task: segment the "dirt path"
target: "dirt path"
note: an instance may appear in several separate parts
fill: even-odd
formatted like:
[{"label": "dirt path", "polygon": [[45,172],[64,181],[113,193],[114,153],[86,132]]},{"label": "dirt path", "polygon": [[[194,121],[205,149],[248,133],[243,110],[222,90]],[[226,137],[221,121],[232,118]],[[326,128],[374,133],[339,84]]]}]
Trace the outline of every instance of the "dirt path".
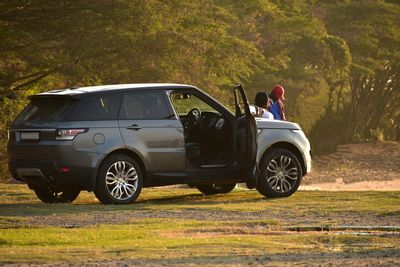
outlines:
[{"label": "dirt path", "polygon": [[385,181],[364,181],[352,183],[344,183],[342,178],[338,178],[335,182],[329,183],[313,183],[308,185],[300,186],[299,190],[310,191],[368,191],[372,190],[373,191],[400,191],[400,179]]},{"label": "dirt path", "polygon": [[400,190],[400,142],[367,142],[369,143],[350,144],[342,145],[337,148],[337,152],[322,156],[313,158],[312,172],[303,179],[302,184],[304,190],[368,190]]}]

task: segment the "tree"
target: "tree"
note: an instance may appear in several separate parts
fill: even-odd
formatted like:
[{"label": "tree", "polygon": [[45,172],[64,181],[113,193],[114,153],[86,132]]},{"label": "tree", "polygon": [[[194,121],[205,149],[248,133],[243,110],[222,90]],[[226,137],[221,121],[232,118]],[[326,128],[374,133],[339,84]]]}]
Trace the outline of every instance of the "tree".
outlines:
[{"label": "tree", "polygon": [[0,54],[3,59],[1,64],[0,91],[5,96],[11,91],[22,90],[34,85],[40,80],[50,76],[57,76],[61,86],[86,85],[101,83],[116,83],[154,81],[180,81],[191,82],[215,89],[219,86],[248,78],[262,57],[251,43],[230,34],[230,29],[241,22],[236,18],[210,1],[195,3],[191,1],[172,1],[168,3],[155,0],[142,1],[110,0],[95,2],[89,0],[71,1],[37,1],[9,1],[0,3],[0,24],[3,42],[0,48]]},{"label": "tree", "polygon": [[[221,98],[226,98],[223,88],[248,79],[263,61],[263,57],[254,44],[235,35],[232,28],[241,24],[240,20],[210,0],[196,2],[187,0],[166,2],[159,0],[133,1],[127,0],[104,0],[100,1],[82,0],[74,1],[62,0],[58,1],[42,0],[11,0],[0,2],[0,38],[0,107],[2,122],[2,136],[6,136],[5,125],[12,118],[6,110],[11,109],[15,114],[21,109],[21,97],[19,102],[4,100],[7,96],[12,97],[16,94],[24,96],[27,92],[31,93],[57,88],[103,84],[146,82],[174,82],[195,84]],[[2,161],[5,162],[4,145],[2,151]]]},{"label": "tree", "polygon": [[252,89],[254,93],[258,91],[270,91],[274,84],[282,84],[286,89],[288,118],[300,122],[303,128],[307,131],[311,130],[316,121],[323,113],[329,100],[328,94],[331,89],[339,87],[340,83],[347,74],[351,60],[349,49],[346,43],[342,38],[329,34],[326,30],[323,22],[316,18],[313,13],[316,5],[309,1],[224,1],[224,6],[243,21],[242,25],[237,29],[242,37],[254,43],[263,54],[265,62],[262,66],[251,78],[251,82],[248,87]]},{"label": "tree", "polygon": [[381,138],[391,135],[391,128],[396,127],[400,98],[400,86],[399,79],[400,71],[398,63],[400,59],[399,49],[400,45],[400,5],[383,1],[337,1],[336,3],[324,5],[326,12],[325,22],[330,33],[341,37],[349,44],[353,62],[349,74],[349,84],[350,88],[349,101],[341,100],[345,103],[342,112],[347,118],[346,140],[376,137],[376,132],[381,132]]}]

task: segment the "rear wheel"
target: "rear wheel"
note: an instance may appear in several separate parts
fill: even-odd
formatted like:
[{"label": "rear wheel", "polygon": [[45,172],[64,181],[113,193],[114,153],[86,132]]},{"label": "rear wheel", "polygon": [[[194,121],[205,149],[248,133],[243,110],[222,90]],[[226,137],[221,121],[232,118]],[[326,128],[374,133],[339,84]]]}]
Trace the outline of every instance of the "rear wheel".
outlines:
[{"label": "rear wheel", "polygon": [[196,185],[195,187],[201,192],[205,195],[223,194],[231,192],[235,187],[236,185],[236,183],[232,183],[234,184],[212,184]]},{"label": "rear wheel", "polygon": [[34,191],[36,195],[42,202],[47,203],[69,203],[73,201],[77,198],[80,193],[80,189],[72,188],[67,188],[60,190],[55,190],[49,187],[42,187],[38,188],[35,188]]},{"label": "rear wheel", "polygon": [[142,188],[143,180],[142,174],[138,163],[129,156],[121,154],[117,154],[111,156],[104,161],[99,170],[96,187],[94,192],[97,198],[104,204],[128,204],[136,200],[140,193]]},{"label": "rear wheel", "polygon": [[298,159],[291,151],[284,149],[273,149],[263,158],[260,164],[260,175],[259,173],[256,189],[262,194],[267,197],[287,197],[293,194],[298,188],[300,184],[302,176],[302,171],[300,163]]}]

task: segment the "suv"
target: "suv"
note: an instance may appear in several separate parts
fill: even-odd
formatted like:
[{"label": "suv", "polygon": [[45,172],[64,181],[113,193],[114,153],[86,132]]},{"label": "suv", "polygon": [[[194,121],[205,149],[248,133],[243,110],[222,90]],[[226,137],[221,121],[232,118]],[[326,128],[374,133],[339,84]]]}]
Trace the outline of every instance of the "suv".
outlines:
[{"label": "suv", "polygon": [[193,186],[205,194],[229,193],[238,182],[245,182],[249,188],[255,188],[266,197],[282,197],[291,195],[296,191],[302,178],[310,169],[310,145],[300,127],[290,122],[255,119],[250,109],[244,90],[241,86],[236,86],[233,91],[235,98],[235,114],[211,97],[194,86],[177,84],[128,84],[77,88],[51,91],[31,96],[29,104],[10,126],[8,149],[10,174],[16,179],[25,182],[36,194],[39,199],[46,203],[75,201],[81,190],[93,191],[98,199],[105,204],[125,204],[133,202],[140,194],[142,187],[181,184]]}]

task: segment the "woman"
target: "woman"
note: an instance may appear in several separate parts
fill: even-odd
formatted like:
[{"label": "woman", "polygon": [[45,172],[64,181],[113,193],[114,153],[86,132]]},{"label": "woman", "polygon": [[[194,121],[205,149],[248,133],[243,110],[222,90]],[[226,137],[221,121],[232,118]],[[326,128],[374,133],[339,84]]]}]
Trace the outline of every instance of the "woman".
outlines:
[{"label": "woman", "polygon": [[275,85],[272,90],[270,94],[270,99],[271,97],[272,102],[268,109],[273,115],[275,119],[282,120],[286,120],[284,105],[285,98],[284,97],[284,90],[283,86],[279,85]]}]

